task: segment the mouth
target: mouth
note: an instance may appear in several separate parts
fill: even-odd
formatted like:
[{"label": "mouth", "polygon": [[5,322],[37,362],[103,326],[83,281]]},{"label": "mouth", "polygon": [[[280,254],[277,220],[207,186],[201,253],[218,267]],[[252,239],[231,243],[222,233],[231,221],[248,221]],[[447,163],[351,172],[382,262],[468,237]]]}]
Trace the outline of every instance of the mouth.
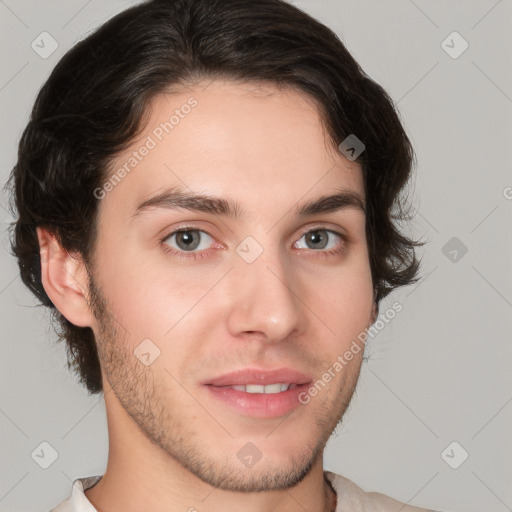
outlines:
[{"label": "mouth", "polygon": [[301,404],[298,398],[301,392],[305,391],[312,382],[312,378],[300,372],[286,368],[270,371],[255,369],[247,369],[234,372],[217,377],[201,383],[210,395],[216,399],[216,403],[244,416],[259,418],[273,418],[282,416],[290,413]]},{"label": "mouth", "polygon": [[225,386],[266,386],[268,385],[275,386],[279,383],[280,385],[297,386],[312,382],[311,377],[293,369],[285,368],[274,370],[253,369],[249,368],[243,369],[219,376],[202,382],[204,384],[220,387]]},{"label": "mouth", "polygon": [[227,386],[216,386],[218,387],[222,387],[253,394],[274,394],[287,391],[290,389],[294,389],[298,385],[293,383],[276,383],[274,384],[261,385],[259,384],[247,384]]}]

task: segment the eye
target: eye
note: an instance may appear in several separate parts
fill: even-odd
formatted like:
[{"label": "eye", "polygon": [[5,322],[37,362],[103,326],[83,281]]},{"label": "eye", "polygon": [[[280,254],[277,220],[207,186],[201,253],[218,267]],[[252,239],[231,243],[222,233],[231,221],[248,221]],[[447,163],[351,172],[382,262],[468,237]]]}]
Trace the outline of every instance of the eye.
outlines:
[{"label": "eye", "polygon": [[[202,251],[208,249],[213,239],[209,234],[201,230],[189,228],[183,229],[175,231],[162,240],[163,243],[178,251],[187,252],[191,252],[197,250]],[[171,242],[174,238],[175,242]]]},{"label": "eye", "polygon": [[[209,249],[214,241],[213,237],[204,231],[193,227],[184,226],[167,235],[161,241],[164,251],[175,257],[186,259],[192,259],[208,257]],[[318,256],[330,256],[342,252],[345,247],[345,237],[341,234],[325,228],[320,227],[304,232],[299,239],[305,238],[307,246],[302,248],[297,241],[294,245],[294,248],[301,249],[309,249]]]},{"label": "eye", "polygon": [[[327,253],[335,253],[341,251],[339,240],[337,243],[336,238],[344,242],[344,237],[340,234],[334,231],[323,228],[316,228],[305,233],[300,237],[305,239],[308,246],[304,247],[298,246],[299,249],[312,249]],[[298,241],[295,245],[296,247],[298,243]]]}]

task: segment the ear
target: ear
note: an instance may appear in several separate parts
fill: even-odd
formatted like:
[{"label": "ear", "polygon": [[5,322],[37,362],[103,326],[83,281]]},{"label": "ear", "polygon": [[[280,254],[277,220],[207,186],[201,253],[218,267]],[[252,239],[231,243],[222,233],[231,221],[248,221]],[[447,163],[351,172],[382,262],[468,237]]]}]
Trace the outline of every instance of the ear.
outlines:
[{"label": "ear", "polygon": [[36,230],[39,243],[41,266],[41,277],[43,286],[49,298],[63,316],[73,324],[82,327],[91,327],[94,322],[94,316],[89,308],[88,293],[88,278],[86,269],[82,259],[69,253],[61,247],[54,234],[43,228],[37,226]]}]

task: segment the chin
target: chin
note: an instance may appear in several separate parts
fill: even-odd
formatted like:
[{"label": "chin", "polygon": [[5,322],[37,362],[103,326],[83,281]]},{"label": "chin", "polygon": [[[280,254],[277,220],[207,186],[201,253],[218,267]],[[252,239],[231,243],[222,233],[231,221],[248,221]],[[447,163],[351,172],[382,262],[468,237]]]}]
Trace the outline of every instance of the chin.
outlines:
[{"label": "chin", "polygon": [[207,484],[216,488],[227,491],[248,493],[287,489],[293,487],[302,481],[308,475],[321,453],[321,449],[316,452],[304,454],[294,457],[287,456],[285,460],[274,456],[266,457],[262,454],[260,459],[256,461],[241,462],[237,457],[229,463],[216,462],[207,460],[197,464],[189,460],[186,468],[195,476]]}]

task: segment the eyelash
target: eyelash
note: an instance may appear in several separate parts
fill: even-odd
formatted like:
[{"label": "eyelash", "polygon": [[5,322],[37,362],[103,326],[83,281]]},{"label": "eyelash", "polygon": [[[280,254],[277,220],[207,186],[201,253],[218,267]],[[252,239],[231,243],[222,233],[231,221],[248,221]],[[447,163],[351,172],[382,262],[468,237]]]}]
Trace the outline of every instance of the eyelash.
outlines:
[{"label": "eyelash", "polygon": [[[196,252],[179,251],[166,244],[165,241],[172,236],[183,232],[196,231],[205,233],[212,238],[215,238],[207,232],[194,226],[183,226],[169,233],[164,237],[159,240],[165,253],[177,258],[195,260],[206,257],[209,250],[203,250]],[[334,250],[324,251],[309,249],[321,257],[328,257],[337,255],[344,250],[347,240],[345,236],[338,232],[322,226],[310,228],[301,233],[299,239],[310,232],[319,231],[324,231],[336,235],[341,239],[340,246]],[[302,251],[306,249],[298,249]]]}]

